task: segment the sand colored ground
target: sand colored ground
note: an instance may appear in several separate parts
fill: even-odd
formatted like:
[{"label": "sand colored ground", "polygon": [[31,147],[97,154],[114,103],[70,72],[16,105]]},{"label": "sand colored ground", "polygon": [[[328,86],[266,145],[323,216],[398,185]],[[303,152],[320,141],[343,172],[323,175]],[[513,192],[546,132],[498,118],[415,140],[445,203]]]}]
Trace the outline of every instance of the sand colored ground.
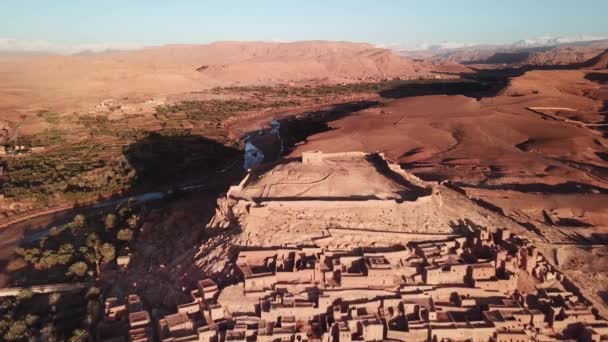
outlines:
[{"label": "sand colored ground", "polygon": [[333,83],[370,79],[401,77],[416,77],[428,73],[422,64],[396,55],[389,50],[375,48],[369,44],[340,42],[311,41],[290,43],[236,42],[222,42],[205,45],[176,45],[146,48],[139,50],[65,56],[49,55],[0,55],[0,91],[2,119],[9,119],[41,109],[52,109],[60,112],[91,111],[104,100],[123,100],[127,98],[139,104],[154,98],[162,98],[168,95],[198,91],[224,85],[247,84],[272,84],[314,80]]}]

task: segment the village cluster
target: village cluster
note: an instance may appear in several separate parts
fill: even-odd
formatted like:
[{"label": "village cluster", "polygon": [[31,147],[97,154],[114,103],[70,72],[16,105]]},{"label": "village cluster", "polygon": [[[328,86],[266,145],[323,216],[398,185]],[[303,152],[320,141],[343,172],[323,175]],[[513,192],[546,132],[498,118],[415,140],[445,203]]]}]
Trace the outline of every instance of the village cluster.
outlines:
[{"label": "village cluster", "polygon": [[[553,268],[531,243],[512,234],[506,229],[491,230],[474,226],[462,236],[442,241],[409,243],[401,248],[345,251],[302,246],[276,249],[240,250],[237,263],[243,277],[242,297],[255,300],[255,312],[240,312],[218,302],[219,288],[211,279],[200,280],[197,288],[191,291],[192,302],[177,306],[177,313],[162,317],[152,317],[136,295],[129,296],[123,304],[115,298],[106,299],[105,321],[98,326],[98,341],[184,341],[375,341],[388,340],[415,341],[495,341],[499,342],[550,341],[575,337],[580,341],[607,341],[608,325],[567,279]],[[523,282],[534,282],[533,290],[527,292],[519,288]]]}]

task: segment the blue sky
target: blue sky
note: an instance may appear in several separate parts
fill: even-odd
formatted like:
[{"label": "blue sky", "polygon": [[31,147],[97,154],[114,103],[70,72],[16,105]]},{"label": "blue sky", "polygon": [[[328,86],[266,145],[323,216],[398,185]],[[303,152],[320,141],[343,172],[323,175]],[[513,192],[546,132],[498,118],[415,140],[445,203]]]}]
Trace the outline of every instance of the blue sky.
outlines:
[{"label": "blue sky", "polygon": [[163,44],[168,43],[205,43],[220,40],[308,40],[312,39],[362,41],[380,44],[393,44],[414,45],[424,43],[455,42],[476,43],[504,43],[542,36],[608,36],[608,0],[460,0],[374,1],[344,0],[324,1],[308,0],[292,1],[258,0],[224,1],[164,0],[0,0],[0,38],[13,38],[19,41],[48,41],[60,44],[113,43]]}]

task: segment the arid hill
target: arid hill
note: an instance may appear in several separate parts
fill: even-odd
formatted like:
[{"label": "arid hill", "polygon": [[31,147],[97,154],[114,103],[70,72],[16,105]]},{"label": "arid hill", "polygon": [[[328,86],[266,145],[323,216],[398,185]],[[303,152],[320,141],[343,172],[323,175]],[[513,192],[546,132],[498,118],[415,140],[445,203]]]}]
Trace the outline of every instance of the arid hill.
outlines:
[{"label": "arid hill", "polygon": [[562,48],[556,48],[546,51],[540,51],[532,53],[521,63],[525,65],[550,66],[575,65],[585,62],[597,55],[598,51],[597,49],[584,49],[573,47],[566,47]]},{"label": "arid hill", "polygon": [[236,85],[270,85],[280,83],[317,80],[326,83],[336,83],[399,77],[418,77],[426,72],[421,64],[395,54],[389,50],[375,48],[369,44],[341,42],[309,41],[289,43],[246,42],[221,42],[204,45],[172,45],[146,48],[132,51],[122,51],[64,56],[56,55],[5,55],[0,57],[0,96],[3,100],[0,109],[9,115],[49,108],[80,110],[91,104],[99,104],[102,100],[122,98],[141,98],[145,100],[165,95],[192,92],[217,86]]},{"label": "arid hill", "polygon": [[234,63],[215,65],[211,65],[201,70],[202,74],[217,80],[247,84],[268,84],[293,81],[312,80],[322,80],[329,83],[399,77],[413,77],[421,74],[424,70],[422,66],[405,58],[396,55],[388,50],[369,47],[359,50],[343,50],[328,52],[315,50],[310,53],[304,53],[296,55],[271,52],[267,55],[257,56]]}]

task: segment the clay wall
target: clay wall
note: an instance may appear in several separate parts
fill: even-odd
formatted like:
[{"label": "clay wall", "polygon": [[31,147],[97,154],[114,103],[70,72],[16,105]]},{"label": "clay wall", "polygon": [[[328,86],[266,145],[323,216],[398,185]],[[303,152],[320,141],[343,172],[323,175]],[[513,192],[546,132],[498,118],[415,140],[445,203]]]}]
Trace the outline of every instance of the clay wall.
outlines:
[{"label": "clay wall", "polygon": [[474,286],[480,289],[488,291],[489,290],[499,290],[505,294],[510,294],[514,292],[517,288],[517,276],[513,275],[508,279],[499,279],[481,280],[477,280],[474,282]]},{"label": "clay wall", "polygon": [[264,274],[260,275],[257,275],[245,278],[244,285],[246,291],[262,291],[265,289],[272,288],[277,281],[275,274]]},{"label": "clay wall", "polygon": [[[397,202],[388,200],[347,201],[331,201],[329,206],[328,201],[314,200],[276,201],[265,202],[259,206],[252,206],[249,210],[249,214],[244,217],[243,225],[245,229],[252,232],[268,228],[260,226],[260,222],[266,222],[270,216],[275,220],[284,222],[283,224],[293,229],[299,229],[303,232],[322,230],[338,226],[353,230],[358,230],[362,233],[369,232],[396,233],[417,233],[428,239],[440,238],[432,234],[442,234],[450,237],[456,234],[452,228],[442,222],[429,227],[428,217],[435,217],[436,207],[431,196],[424,196],[412,201]],[[298,213],[296,221],[294,213]],[[341,233],[337,229],[335,233]],[[429,228],[421,229],[425,226]]]},{"label": "clay wall", "polygon": [[474,264],[469,266],[470,271],[469,272],[470,277],[474,280],[478,280],[489,279],[495,276],[496,272],[495,267],[493,263],[482,263],[480,264]]},{"label": "clay wall", "polygon": [[365,152],[359,152],[355,151],[351,152],[326,153],[319,151],[311,151],[309,152],[302,152],[302,163],[307,164],[316,165],[322,163],[324,160],[357,158],[359,159],[364,158],[369,154]]},{"label": "clay wall", "polygon": [[367,325],[363,324],[362,333],[363,339],[366,341],[382,341],[384,336],[384,327],[380,322],[376,323]]},{"label": "clay wall", "polygon": [[392,340],[405,341],[420,342],[424,342],[428,341],[429,329],[427,328],[420,329],[411,329],[407,332],[403,331],[387,330],[387,339]]},{"label": "clay wall", "polygon": [[362,275],[348,274],[342,274],[341,278],[340,279],[340,286],[343,288],[360,288],[367,287],[368,285],[368,281],[367,277],[361,274]]},{"label": "clay wall", "polygon": [[290,282],[309,283],[315,280],[315,269],[306,269],[292,272],[276,272],[276,282]]},{"label": "clay wall", "polygon": [[455,284],[464,283],[464,279],[467,274],[468,265],[464,264],[457,264],[459,265],[431,266],[425,268],[423,272],[423,278],[425,283],[434,285],[437,284]]}]

